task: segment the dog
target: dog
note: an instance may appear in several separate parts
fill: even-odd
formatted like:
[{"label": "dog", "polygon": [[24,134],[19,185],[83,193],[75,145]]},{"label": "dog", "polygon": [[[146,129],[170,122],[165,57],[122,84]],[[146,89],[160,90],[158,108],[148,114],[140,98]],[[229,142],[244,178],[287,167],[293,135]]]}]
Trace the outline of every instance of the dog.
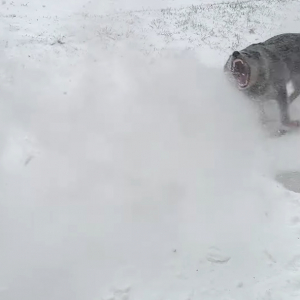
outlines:
[{"label": "dog", "polygon": [[247,96],[261,104],[268,100],[276,100],[279,109],[281,125],[284,130],[288,130],[293,127],[300,127],[300,120],[291,120],[289,110],[289,106],[300,94],[300,34],[296,33],[285,33],[273,37],[263,42],[250,45],[242,50],[232,52],[224,66],[224,71],[232,83]]}]

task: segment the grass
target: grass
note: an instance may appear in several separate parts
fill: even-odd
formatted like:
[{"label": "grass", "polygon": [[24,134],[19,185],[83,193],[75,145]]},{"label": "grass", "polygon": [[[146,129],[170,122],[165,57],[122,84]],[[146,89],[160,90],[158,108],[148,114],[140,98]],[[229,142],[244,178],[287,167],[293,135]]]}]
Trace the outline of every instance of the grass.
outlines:
[{"label": "grass", "polygon": [[[61,35],[65,37],[62,43],[76,43],[76,47],[80,48],[80,44],[93,40],[94,42],[99,40],[99,46],[108,49],[113,49],[121,42],[133,42],[137,48],[147,55],[154,55],[168,46],[175,46],[178,41],[187,49],[197,49],[205,46],[223,53],[232,51],[234,49],[244,47],[250,43],[270,37],[271,33],[285,31],[284,16],[290,10],[295,11],[295,17],[291,21],[300,26],[299,16],[300,12],[300,3],[296,0],[252,0],[250,1],[227,2],[210,4],[192,5],[179,8],[173,8],[169,7],[157,10],[142,10],[116,13],[107,15],[99,15],[83,12],[79,14],[68,16],[68,20],[46,16],[40,16],[39,23],[42,19],[55,25],[54,29],[46,27],[38,32],[32,21],[24,15],[20,16],[12,11],[6,14],[0,14],[0,21],[3,20],[4,28],[14,28],[15,33],[21,32],[22,34],[13,39],[16,46],[22,46],[35,40],[39,41],[41,32],[43,32],[43,40],[53,40],[53,36]],[[70,31],[64,29],[65,22],[72,23],[74,35],[70,41],[66,33]],[[21,24],[19,28],[15,27],[16,22]],[[60,43],[58,38],[54,43]],[[2,38],[2,43],[6,42]]]},{"label": "grass", "polygon": [[[142,10],[129,12],[118,13],[106,16],[101,16],[101,23],[111,24],[109,35],[104,32],[101,34],[108,37],[112,35],[112,31],[120,36],[119,41],[134,37],[137,43],[144,41],[140,46],[140,50],[148,54],[158,52],[163,49],[168,45],[178,42],[185,44],[187,49],[196,49],[203,46],[207,46],[215,50],[222,52],[228,52],[234,49],[244,47],[250,43],[269,38],[271,33],[284,31],[285,25],[282,20],[287,19],[283,16],[287,14],[289,9],[300,12],[300,4],[295,0],[273,1],[267,0],[228,2],[213,4],[192,5],[179,8],[173,8],[169,7],[158,10]],[[137,27],[140,30],[133,35],[126,36],[125,31],[135,32]],[[290,20],[299,24],[299,18],[295,13],[295,18]],[[121,23],[126,24],[126,26],[120,26]]]}]

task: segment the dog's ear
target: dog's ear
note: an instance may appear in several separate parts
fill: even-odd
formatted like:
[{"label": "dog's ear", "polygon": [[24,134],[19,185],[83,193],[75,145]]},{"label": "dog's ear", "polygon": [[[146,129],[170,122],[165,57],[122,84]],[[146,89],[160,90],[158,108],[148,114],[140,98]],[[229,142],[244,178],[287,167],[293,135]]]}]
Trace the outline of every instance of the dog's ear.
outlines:
[{"label": "dog's ear", "polygon": [[234,58],[238,58],[238,57],[240,54],[240,52],[238,51],[234,51],[232,54],[233,59]]}]

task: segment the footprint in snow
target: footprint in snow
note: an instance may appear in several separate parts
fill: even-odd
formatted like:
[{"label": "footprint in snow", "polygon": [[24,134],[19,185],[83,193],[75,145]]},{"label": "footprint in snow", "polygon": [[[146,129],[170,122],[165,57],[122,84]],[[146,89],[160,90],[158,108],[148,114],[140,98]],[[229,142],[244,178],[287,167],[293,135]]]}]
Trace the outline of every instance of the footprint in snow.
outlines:
[{"label": "footprint in snow", "polygon": [[223,264],[228,262],[231,258],[230,256],[224,254],[217,248],[211,248],[209,252],[206,257],[207,260],[212,263],[219,264]]}]

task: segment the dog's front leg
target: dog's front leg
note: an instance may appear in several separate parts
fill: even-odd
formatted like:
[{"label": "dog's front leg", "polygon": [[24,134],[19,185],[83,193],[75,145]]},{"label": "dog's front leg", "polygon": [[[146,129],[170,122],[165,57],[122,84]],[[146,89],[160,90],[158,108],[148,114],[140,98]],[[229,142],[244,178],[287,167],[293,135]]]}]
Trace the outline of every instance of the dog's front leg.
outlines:
[{"label": "dog's front leg", "polygon": [[283,86],[281,86],[278,92],[277,101],[279,107],[281,123],[284,127],[292,128],[293,127],[300,127],[300,121],[296,120],[292,120],[290,119],[289,108],[289,104],[288,100],[287,91],[285,87]]}]

